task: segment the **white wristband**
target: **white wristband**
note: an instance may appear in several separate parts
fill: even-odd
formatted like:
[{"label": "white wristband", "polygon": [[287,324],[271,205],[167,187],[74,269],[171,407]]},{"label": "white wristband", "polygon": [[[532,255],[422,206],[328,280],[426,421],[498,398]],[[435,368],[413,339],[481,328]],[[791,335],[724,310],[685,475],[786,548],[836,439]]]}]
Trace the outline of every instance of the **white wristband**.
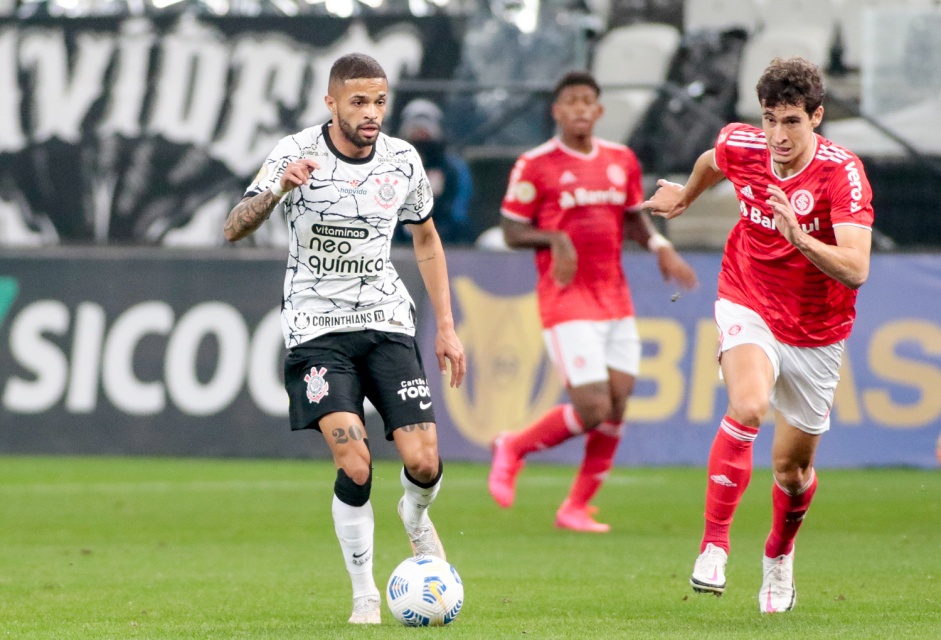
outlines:
[{"label": "white wristband", "polygon": [[280,183],[277,183],[271,187],[270,190],[279,200],[288,192],[282,189]]},{"label": "white wristband", "polygon": [[671,242],[660,233],[651,234],[647,244],[648,251],[655,253],[659,251],[660,249],[673,246]]}]

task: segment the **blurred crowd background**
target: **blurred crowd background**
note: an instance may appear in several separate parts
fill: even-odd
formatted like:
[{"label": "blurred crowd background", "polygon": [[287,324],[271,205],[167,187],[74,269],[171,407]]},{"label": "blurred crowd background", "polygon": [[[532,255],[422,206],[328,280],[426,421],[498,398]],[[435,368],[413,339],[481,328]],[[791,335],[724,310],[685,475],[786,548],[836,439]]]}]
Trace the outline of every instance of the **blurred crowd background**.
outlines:
[{"label": "blurred crowd background", "polygon": [[[566,69],[590,69],[602,83],[605,114],[595,133],[632,146],[641,160],[649,188],[659,176],[681,179],[726,122],[759,120],[753,84],[773,56],[803,55],[825,69],[829,88],[822,134],[856,152],[865,161],[875,195],[877,251],[941,248],[941,132],[935,123],[941,111],[941,3],[931,0],[449,0],[0,0],[0,246],[113,245],[208,247],[225,245],[221,222],[278,138],[326,120],[325,77],[335,56],[357,49],[372,54],[386,67],[394,93],[384,130],[412,141],[424,156],[437,197],[436,221],[446,243],[492,248],[487,231],[499,223],[499,203],[515,157],[554,134],[548,108],[552,85]],[[680,247],[719,249],[738,214],[734,193],[720,185],[698,203],[695,211],[666,225],[663,231]],[[284,228],[272,223],[249,241],[257,246],[284,246]]]}]

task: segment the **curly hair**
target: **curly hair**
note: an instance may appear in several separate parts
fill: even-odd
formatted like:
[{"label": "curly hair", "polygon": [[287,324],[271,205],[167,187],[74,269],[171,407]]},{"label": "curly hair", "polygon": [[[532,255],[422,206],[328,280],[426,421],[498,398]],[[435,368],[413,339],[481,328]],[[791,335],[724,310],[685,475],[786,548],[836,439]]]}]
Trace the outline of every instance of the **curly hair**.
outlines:
[{"label": "curly hair", "polygon": [[773,108],[779,106],[801,106],[808,115],[812,115],[823,102],[825,95],[825,90],[821,74],[817,65],[801,57],[775,58],[765,70],[758,82],[756,88],[758,98],[763,108]]}]

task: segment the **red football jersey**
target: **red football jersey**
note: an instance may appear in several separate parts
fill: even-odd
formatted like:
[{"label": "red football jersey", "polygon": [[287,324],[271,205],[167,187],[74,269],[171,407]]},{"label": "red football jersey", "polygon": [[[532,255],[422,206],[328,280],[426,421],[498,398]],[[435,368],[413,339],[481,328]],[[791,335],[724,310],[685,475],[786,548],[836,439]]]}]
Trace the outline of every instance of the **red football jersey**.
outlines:
[{"label": "red football jersey", "polygon": [[775,228],[773,212],[767,203],[769,183],[777,185],[786,193],[803,229],[822,242],[835,246],[834,226],[853,225],[871,230],[873,221],[872,192],[859,157],[815,133],[816,150],[812,161],[796,174],[782,179],[775,175],[763,130],[749,125],[731,124],[721,130],[715,146],[715,159],[718,167],[734,185],[738,196],[741,216],[727,240],[718,283],[718,296],[752,309],[761,316],[779,341],[793,346],[810,347],[832,344],[849,336],[854,321],[857,292],[823,273]]},{"label": "red football jersey", "polygon": [[549,248],[537,249],[535,257],[538,274],[537,292],[542,323],[545,329],[570,320],[607,320],[631,316],[635,313],[621,262],[624,210],[638,207],[644,201],[640,166],[633,152],[625,146],[593,138],[593,150],[587,155],[562,145],[561,139],[555,138],[522,155],[513,168],[501,211],[508,219],[531,224],[544,230],[563,230],[571,239],[579,258],[574,281],[562,289],[550,278],[551,252]]}]

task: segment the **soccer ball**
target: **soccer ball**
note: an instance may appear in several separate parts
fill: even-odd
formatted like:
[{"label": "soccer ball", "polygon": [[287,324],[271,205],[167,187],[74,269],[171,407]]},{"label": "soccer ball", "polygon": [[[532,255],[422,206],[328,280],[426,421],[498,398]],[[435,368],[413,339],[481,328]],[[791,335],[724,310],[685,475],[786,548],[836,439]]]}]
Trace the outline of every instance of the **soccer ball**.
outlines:
[{"label": "soccer ball", "polygon": [[396,567],[389,579],[386,591],[386,600],[394,618],[402,624],[408,626],[440,626],[448,624],[456,618],[463,605],[464,591],[463,584],[456,570],[446,561],[434,556],[419,555],[407,558]]}]

